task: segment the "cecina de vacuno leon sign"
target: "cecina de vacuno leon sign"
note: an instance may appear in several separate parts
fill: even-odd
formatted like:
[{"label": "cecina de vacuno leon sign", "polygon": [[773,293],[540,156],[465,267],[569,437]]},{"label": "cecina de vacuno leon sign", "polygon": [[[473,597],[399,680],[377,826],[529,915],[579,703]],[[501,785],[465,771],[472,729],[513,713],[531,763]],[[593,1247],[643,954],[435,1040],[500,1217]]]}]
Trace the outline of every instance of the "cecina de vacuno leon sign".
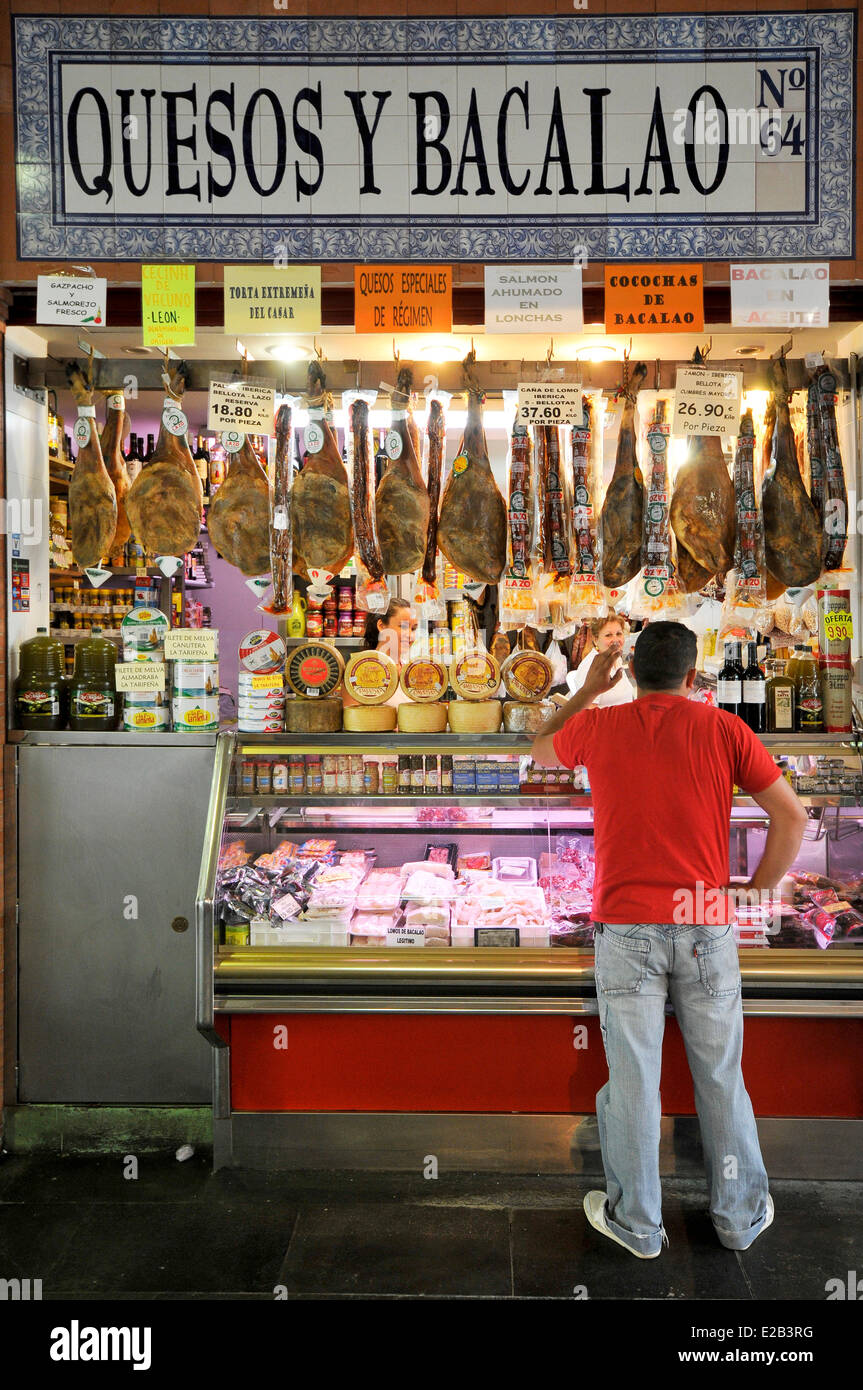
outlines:
[{"label": "cecina de vacuno leon sign", "polygon": [[21,258],[176,260],[575,261],[839,258],[854,255],[855,15],[848,11],[781,11],[756,13],[419,19],[14,17],[18,247]]}]

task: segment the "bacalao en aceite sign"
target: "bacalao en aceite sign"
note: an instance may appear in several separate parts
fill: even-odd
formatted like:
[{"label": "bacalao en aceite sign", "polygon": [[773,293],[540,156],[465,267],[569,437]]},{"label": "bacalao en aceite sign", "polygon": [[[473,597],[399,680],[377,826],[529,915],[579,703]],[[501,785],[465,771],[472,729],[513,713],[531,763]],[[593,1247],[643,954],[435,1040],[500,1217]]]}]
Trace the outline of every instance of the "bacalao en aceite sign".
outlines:
[{"label": "bacalao en aceite sign", "polygon": [[452,329],[452,267],[432,264],[355,265],[355,332],[360,333],[449,333]]},{"label": "bacalao en aceite sign", "polygon": [[632,263],[628,264],[607,264],[605,268],[605,328],[608,333],[646,333],[702,331],[704,326],[703,289],[703,266],[689,263]]}]

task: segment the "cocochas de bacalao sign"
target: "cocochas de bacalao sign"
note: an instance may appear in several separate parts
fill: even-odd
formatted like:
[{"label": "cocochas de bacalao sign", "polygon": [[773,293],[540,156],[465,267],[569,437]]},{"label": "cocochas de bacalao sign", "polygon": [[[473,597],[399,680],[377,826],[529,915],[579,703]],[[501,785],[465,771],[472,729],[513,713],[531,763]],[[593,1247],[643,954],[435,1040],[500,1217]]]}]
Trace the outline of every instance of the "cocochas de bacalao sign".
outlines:
[{"label": "cocochas de bacalao sign", "polygon": [[536,260],[837,258],[854,255],[854,14],[840,11],[471,19],[384,19],[15,17],[17,210],[21,257],[154,260]]}]

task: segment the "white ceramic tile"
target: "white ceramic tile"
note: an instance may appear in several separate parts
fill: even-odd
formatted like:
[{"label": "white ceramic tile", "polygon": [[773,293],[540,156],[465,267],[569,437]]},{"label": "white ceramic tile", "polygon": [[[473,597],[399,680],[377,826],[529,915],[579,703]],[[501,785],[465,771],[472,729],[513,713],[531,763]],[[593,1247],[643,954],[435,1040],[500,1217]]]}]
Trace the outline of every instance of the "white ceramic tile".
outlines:
[{"label": "white ceramic tile", "polygon": [[[555,65],[521,62],[508,65],[506,69],[506,89],[518,88],[523,91],[526,83],[531,125],[533,127],[535,119],[550,112],[552,108],[555,84]],[[510,101],[508,123],[511,129],[524,123],[524,106],[520,96],[513,96]]]},{"label": "white ceramic tile", "polygon": [[802,211],[805,199],[805,170],[802,164],[796,168],[775,164],[770,165],[761,163],[756,165],[756,192],[758,213]]},{"label": "white ceramic tile", "polygon": [[653,112],[657,82],[657,65],[651,62],[633,62],[624,69],[619,65],[609,65],[607,72],[608,81],[604,83],[613,89],[606,100],[608,112],[642,114]]},{"label": "white ceramic tile", "polygon": [[472,92],[476,93],[476,108],[480,115],[492,115],[496,117],[508,86],[507,77],[507,69],[505,64],[473,64],[459,67],[457,71],[457,109],[463,119],[469,111]]}]

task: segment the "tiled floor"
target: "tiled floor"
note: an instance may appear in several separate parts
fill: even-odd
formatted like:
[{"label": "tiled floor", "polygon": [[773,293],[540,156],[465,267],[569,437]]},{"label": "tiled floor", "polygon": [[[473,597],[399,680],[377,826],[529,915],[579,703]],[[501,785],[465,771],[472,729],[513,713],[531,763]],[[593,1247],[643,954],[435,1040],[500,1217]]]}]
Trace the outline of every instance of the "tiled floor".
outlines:
[{"label": "tiled floor", "polygon": [[589,1229],[582,1212],[583,1180],[566,1177],[457,1175],[430,1180],[402,1174],[260,1174],[224,1170],[213,1176],[206,1155],[182,1163],[170,1158],[140,1158],[137,1178],[124,1177],[124,1158],[84,1160],[4,1157],[0,1162],[0,1278],[42,1279],[43,1299],[158,1298],[272,1298],[279,1287],[291,1298],[407,1297],[692,1300],[824,1300],[826,1281],[863,1268],[863,1184],[774,1182],[772,1188],[776,1210],[775,1224],[743,1255],[719,1247],[706,1212],[706,1193],[699,1181],[666,1181],[664,1219],[670,1245],[655,1262],[638,1261]]}]

